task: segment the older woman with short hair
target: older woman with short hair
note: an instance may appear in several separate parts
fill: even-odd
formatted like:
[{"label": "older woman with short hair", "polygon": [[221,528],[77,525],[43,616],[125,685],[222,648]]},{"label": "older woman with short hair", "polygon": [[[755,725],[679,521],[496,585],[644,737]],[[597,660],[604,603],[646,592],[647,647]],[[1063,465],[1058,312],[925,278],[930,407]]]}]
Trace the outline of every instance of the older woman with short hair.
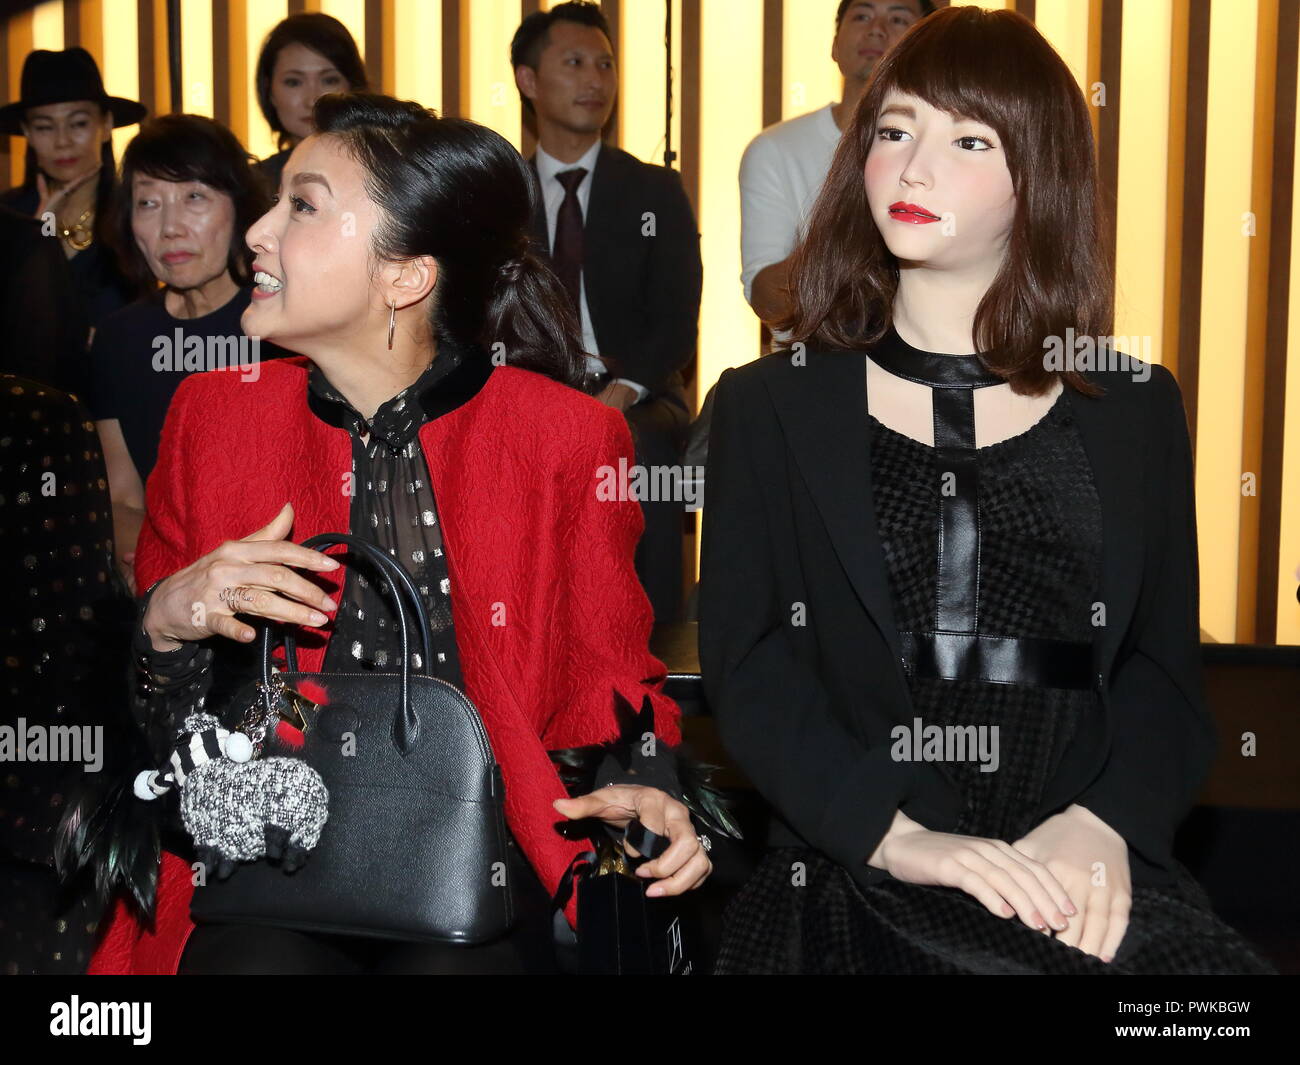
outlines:
[{"label": "older woman with short hair", "polygon": [[260,360],[275,352],[243,334],[239,319],[251,300],[251,257],[241,238],[248,225],[266,209],[267,197],[244,148],[229,130],[207,117],[175,113],[148,121],[126,148],[115,207],[115,235],[125,270],[137,284],[154,291],[105,319],[95,337],[91,353],[91,408],[103,445],[113,502],[115,537],[120,567],[133,588],[133,554],[145,508],[145,485],[157,458],[164,419],[175,389],[190,373],[235,364],[246,377],[255,374]]}]

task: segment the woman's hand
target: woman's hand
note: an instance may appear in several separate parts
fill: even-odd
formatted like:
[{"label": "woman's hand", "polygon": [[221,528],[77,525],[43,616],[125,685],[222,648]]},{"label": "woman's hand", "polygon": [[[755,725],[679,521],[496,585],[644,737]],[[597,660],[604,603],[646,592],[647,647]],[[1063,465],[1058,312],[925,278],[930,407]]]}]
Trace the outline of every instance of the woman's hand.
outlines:
[{"label": "woman's hand", "polygon": [[136,555],[135,550],[130,550],[122,553],[118,561],[119,570],[132,596],[135,597],[139,594],[135,578],[134,565]]},{"label": "woman's hand", "polygon": [[256,630],[237,620],[229,602],[220,597],[224,590],[245,589],[237,601],[237,611],[301,625],[321,626],[329,619],[320,610],[335,610],[335,604],[315,585],[288,567],[325,571],[338,569],[338,562],[323,553],[286,541],[293,519],[293,508],[287,503],[271,523],[238,541],[227,541],[213,551],[161,582],[154,592],[143,623],[156,651],[172,650],[185,641],[201,640],[213,634],[244,642],[252,641]]},{"label": "woman's hand", "polygon": [[[645,892],[650,897],[680,894],[700,886],[712,871],[712,864],[697,836],[686,807],[679,801],[659,789],[638,785],[609,785],[581,797],[555,800],[554,808],[570,820],[596,818],[621,829],[635,818],[651,831],[669,837],[670,847],[658,858],[644,863],[637,868],[636,875],[657,880]],[[634,856],[639,856],[636,850],[625,843],[626,850]]]},{"label": "woman's hand", "polygon": [[97,162],[92,168],[71,180],[56,191],[51,191],[48,182],[43,173],[38,173],[36,181],[38,196],[38,205],[34,217],[41,218],[48,212],[57,213],[70,195],[97,175],[102,167],[102,162]]},{"label": "woman's hand", "polygon": [[909,883],[954,887],[971,895],[995,915],[1005,917],[1016,915],[1031,928],[1047,932],[1048,922],[1060,931],[1069,928],[1068,916],[1077,912],[1063,883],[1045,865],[1003,841],[928,830],[897,811],[894,823],[868,863],[886,870],[897,879]]},{"label": "woman's hand", "polygon": [[625,412],[635,404],[637,394],[636,390],[627,385],[616,382],[610,382],[596,397],[599,401],[621,412]]},{"label": "woman's hand", "polygon": [[1126,841],[1112,828],[1086,808],[1075,804],[1045,821],[1013,845],[1017,851],[1044,864],[1073,897],[1084,902],[1082,913],[1065,931],[1056,933],[1056,939],[1110,962],[1118,950],[1127,928],[1131,903],[1131,878]]}]

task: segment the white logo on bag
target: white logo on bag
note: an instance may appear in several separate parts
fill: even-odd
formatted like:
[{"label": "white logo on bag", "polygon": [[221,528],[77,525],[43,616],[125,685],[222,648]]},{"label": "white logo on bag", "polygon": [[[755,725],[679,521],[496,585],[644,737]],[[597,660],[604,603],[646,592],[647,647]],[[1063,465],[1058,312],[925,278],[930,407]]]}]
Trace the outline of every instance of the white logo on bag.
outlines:
[{"label": "white logo on bag", "polygon": [[[677,968],[684,961],[680,918],[674,918],[667,931],[667,936],[669,948],[669,972],[677,975]],[[690,970],[689,962],[681,974],[689,974]]]}]

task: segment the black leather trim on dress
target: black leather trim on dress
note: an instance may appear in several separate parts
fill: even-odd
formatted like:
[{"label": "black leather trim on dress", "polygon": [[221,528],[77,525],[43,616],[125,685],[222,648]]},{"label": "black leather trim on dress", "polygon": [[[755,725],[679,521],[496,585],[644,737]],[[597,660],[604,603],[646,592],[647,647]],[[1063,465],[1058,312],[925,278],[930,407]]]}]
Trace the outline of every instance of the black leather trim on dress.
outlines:
[{"label": "black leather trim on dress", "polygon": [[1010,638],[965,632],[900,632],[907,668],[922,675],[952,680],[980,680],[993,683],[1031,685],[1050,688],[1087,689],[1098,686],[1091,665],[1091,643],[1023,637]]},{"label": "black leather trim on dress", "polygon": [[940,507],[940,527],[937,543],[936,624],[938,630],[977,632],[978,610],[980,524],[978,501],[978,485],[972,391],[968,389],[933,389],[932,396]]},{"label": "black leather trim on dress", "polygon": [[870,359],[897,376],[938,389],[968,389],[1004,384],[1006,379],[987,369],[978,354],[958,355],[926,352],[908,345],[891,325],[879,342],[870,351]]},{"label": "black leather trim on dress", "polygon": [[979,477],[974,416],[974,389],[1005,383],[1004,379],[985,368],[978,355],[951,355],[921,351],[904,342],[892,325],[870,353],[870,358],[890,373],[932,388],[933,432],[939,483],[935,632],[900,632],[905,670],[942,679],[1086,689],[1095,686],[1091,643],[1030,638],[1001,637],[979,633],[980,541]]}]

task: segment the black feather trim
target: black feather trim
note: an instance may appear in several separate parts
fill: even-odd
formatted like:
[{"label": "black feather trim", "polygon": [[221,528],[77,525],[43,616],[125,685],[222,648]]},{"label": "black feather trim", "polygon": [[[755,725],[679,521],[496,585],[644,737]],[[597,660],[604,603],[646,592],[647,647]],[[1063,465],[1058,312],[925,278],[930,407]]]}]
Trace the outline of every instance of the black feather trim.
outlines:
[{"label": "black feather trim", "polygon": [[97,773],[84,775],[70,795],[70,800],[53,833],[54,867],[65,893],[93,887],[96,902],[104,908],[120,893],[139,915],[152,924],[161,856],[160,823],[167,807],[173,804],[171,796],[146,803],[134,795],[134,778],[140,769],[155,765],[145,734],[123,706],[117,715],[121,718],[104,730],[117,741],[106,745],[106,761]]},{"label": "black feather trim", "polygon": [[712,785],[712,775],[722,767],[696,760],[684,744],[670,746],[659,740],[650,745],[654,754],[647,754],[645,737],[654,735],[653,703],[647,694],[638,712],[620,693],[614,691],[614,714],[620,730],[615,738],[601,743],[548,751],[562,782],[571,797],[587,794],[617,777],[623,783],[629,775],[644,778],[645,783],[675,794],[694,816],[712,831],[737,839],[744,838],[730,812],[730,802],[724,793]]},{"label": "black feather trim", "polygon": [[90,878],[98,905],[105,908],[118,894],[147,922],[152,924],[161,856],[159,825],[155,808],[164,802],[143,802],[134,795],[132,776],[128,773],[116,776],[101,773],[82,790],[60,820],[54,835],[54,866],[64,889],[69,891]]}]

